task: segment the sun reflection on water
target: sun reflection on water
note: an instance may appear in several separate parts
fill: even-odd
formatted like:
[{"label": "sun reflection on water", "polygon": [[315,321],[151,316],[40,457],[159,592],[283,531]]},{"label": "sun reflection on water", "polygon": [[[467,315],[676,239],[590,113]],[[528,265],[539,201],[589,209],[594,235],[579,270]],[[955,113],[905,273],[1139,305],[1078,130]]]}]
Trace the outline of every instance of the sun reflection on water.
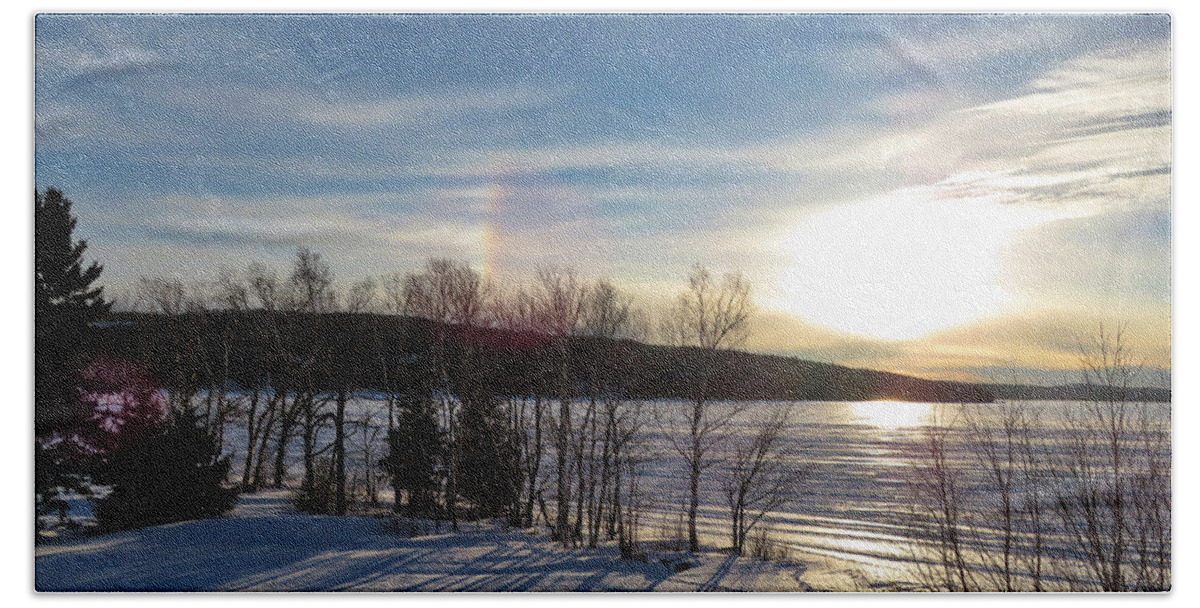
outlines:
[{"label": "sun reflection on water", "polygon": [[867,401],[852,403],[852,413],[857,422],[875,427],[882,431],[893,432],[903,428],[920,427],[928,424],[932,416],[931,404],[925,403],[890,401]]}]

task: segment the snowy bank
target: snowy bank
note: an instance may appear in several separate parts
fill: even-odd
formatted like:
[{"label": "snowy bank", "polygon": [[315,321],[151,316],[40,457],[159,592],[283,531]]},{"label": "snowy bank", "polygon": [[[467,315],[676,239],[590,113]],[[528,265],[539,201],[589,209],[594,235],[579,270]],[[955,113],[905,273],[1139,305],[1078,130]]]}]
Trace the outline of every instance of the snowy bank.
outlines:
[{"label": "snowy bank", "polygon": [[468,524],[459,532],[408,538],[386,533],[385,519],[302,515],[286,507],[286,493],[268,492],[245,496],[229,517],[160,526],[80,539],[47,543],[36,546],[35,583],[39,591],[552,591],[803,591],[799,567],[712,552],[687,557],[692,566],[678,573],[670,560],[653,555],[646,563],[620,559],[615,548],[563,549],[544,537]]}]

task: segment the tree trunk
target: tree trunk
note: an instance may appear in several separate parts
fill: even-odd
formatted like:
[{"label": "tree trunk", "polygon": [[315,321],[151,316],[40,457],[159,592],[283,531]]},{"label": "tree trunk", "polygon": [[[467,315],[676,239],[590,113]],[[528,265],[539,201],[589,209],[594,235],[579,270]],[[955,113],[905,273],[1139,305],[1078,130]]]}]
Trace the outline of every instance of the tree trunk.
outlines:
[{"label": "tree trunk", "polygon": [[281,422],[275,457],[273,476],[273,487],[278,488],[282,488],[286,472],[286,454],[287,448],[294,426],[294,422],[284,418]]},{"label": "tree trunk", "polygon": [[542,429],[543,407],[542,399],[539,394],[534,400],[534,445],[529,467],[527,500],[525,511],[525,527],[533,527],[533,508],[535,500],[536,487],[543,447]]},{"label": "tree trunk", "polygon": [[336,490],[336,499],[335,514],[340,515],[345,515],[347,506],[346,489],[345,444],[345,435],[344,431],[345,421],[345,410],[347,398],[346,388],[342,388],[338,393],[337,398],[335,420],[335,437],[333,457],[335,462]]},{"label": "tree trunk", "polygon": [[697,529],[697,520],[699,500],[699,479],[703,464],[702,459],[700,430],[704,401],[699,398],[694,405],[691,426],[691,452],[689,456],[689,503],[687,517],[689,548],[690,552],[698,552],[699,548]]},{"label": "tree trunk", "polygon": [[252,394],[250,401],[247,417],[247,439],[246,458],[243,471],[241,486],[244,489],[249,487],[255,458],[256,446],[259,432],[258,421],[256,417],[258,401],[260,396],[260,390],[256,388]]},{"label": "tree trunk", "polygon": [[558,540],[568,547],[571,543],[569,536],[570,516],[569,481],[568,474],[568,435],[570,427],[570,400],[564,396],[560,398],[559,421],[556,440],[557,465],[556,502],[556,527]]}]

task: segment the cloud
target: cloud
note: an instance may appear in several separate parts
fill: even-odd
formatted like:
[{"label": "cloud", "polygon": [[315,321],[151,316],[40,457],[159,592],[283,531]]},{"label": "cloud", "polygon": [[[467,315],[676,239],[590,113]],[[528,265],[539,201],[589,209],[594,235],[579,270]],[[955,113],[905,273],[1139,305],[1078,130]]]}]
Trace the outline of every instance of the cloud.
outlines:
[{"label": "cloud", "polygon": [[990,317],[924,337],[905,341],[887,341],[836,333],[785,315],[762,310],[755,320],[754,333],[747,347],[762,352],[773,352],[854,367],[881,369],[925,377],[971,381],[1043,383],[1076,382],[1081,364],[1080,348],[1102,326],[1112,329],[1117,323],[1126,323],[1126,346],[1131,357],[1148,368],[1171,369],[1171,332],[1169,315],[1164,316],[1161,309],[1141,309],[1129,316],[1114,318],[1111,312],[1084,307],[1073,309],[1037,309]]},{"label": "cloud", "polygon": [[1032,230],[1012,247],[1010,255],[1014,261],[1006,269],[1002,281],[1031,302],[1066,301],[1076,306],[1088,306],[1097,310],[1128,311],[1149,305],[1169,304],[1171,293],[1171,216],[1168,208],[1117,212],[1050,223]]},{"label": "cloud", "polygon": [[422,213],[406,205],[406,194],[385,192],[313,197],[215,197],[170,196],[142,201],[138,209],[97,222],[100,231],[106,226],[116,226],[141,232],[144,237],[161,242],[184,242],[215,247],[248,246],[289,250],[302,245],[315,247],[346,246],[378,252],[394,247],[413,249],[471,248],[478,245],[478,221]]},{"label": "cloud", "polygon": [[[114,78],[127,74],[164,66],[169,63],[168,57],[139,40],[125,36],[117,32],[102,31],[96,28],[87,28],[80,37],[61,39],[40,37],[35,48],[35,59],[38,78],[55,82],[70,81],[81,78],[97,79]],[[37,22],[39,29],[44,26],[46,17],[40,15]]]},{"label": "cloud", "polygon": [[[1103,177],[1161,168],[1170,163],[1171,82],[1168,49],[1161,44],[1145,48],[1108,50],[1067,61],[1026,86],[1024,90],[999,101],[955,108],[921,124],[855,133],[831,133],[814,141],[797,141],[761,153],[763,161],[780,160],[779,168],[812,173],[863,176],[885,188],[890,177],[892,187],[954,179],[954,175],[1052,176],[1069,167],[1091,166],[1093,176]],[[914,100],[927,96],[935,104],[944,92],[907,93]]]}]

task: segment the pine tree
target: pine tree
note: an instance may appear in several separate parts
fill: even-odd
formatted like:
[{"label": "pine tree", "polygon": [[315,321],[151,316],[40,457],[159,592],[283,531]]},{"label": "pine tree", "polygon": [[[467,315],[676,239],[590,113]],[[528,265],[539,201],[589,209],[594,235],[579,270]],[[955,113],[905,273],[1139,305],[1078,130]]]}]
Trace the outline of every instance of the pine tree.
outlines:
[{"label": "pine tree", "polygon": [[381,464],[391,478],[396,497],[394,511],[399,512],[402,492],[408,495],[406,515],[410,517],[431,515],[436,507],[434,498],[440,484],[440,478],[444,473],[445,446],[443,433],[438,429],[437,412],[432,402],[422,399],[413,399],[401,405],[398,421],[388,435],[388,454]]},{"label": "pine tree", "polygon": [[77,221],[71,212],[71,201],[55,188],[48,188],[44,196],[35,190],[35,432],[40,437],[68,430],[78,421],[79,408],[74,407],[74,379],[79,367],[78,351],[85,340],[88,323],[107,312],[112,304],[104,299],[102,287],[95,285],[104,267],[94,261],[84,269],[83,255],[87,247],[86,240],[74,241],[73,234]]},{"label": "pine tree", "polygon": [[98,279],[103,267],[94,261],[84,270],[82,256],[87,247],[86,240],[73,241],[73,232],[78,221],[71,213],[72,202],[55,188],[48,188],[44,196],[35,191],[35,254],[36,294],[38,304],[51,307],[66,307],[72,310],[94,314],[106,313],[111,304],[104,300],[102,287],[91,285]]},{"label": "pine tree", "polygon": [[462,495],[473,504],[475,515],[482,518],[508,516],[512,522],[519,522],[519,490],[523,483],[518,446],[519,439],[513,435],[496,401],[485,396],[467,400],[463,407],[460,424],[461,442],[458,476],[461,481]]},{"label": "pine tree", "polygon": [[103,531],[114,531],[196,519],[217,517],[233,508],[237,500],[237,488],[225,488],[223,483],[230,466],[229,456],[221,458],[215,440],[205,429],[198,413],[186,409],[175,413],[165,427],[108,456],[95,473],[95,480],[113,486],[108,496],[94,500],[98,527]]},{"label": "pine tree", "polygon": [[58,189],[48,188],[44,196],[35,190],[35,437],[35,475],[36,515],[56,510],[64,517],[63,503],[59,495],[60,490],[83,490],[79,467],[81,460],[72,450],[74,443],[62,440],[78,430],[89,414],[76,396],[76,383],[82,363],[79,355],[86,342],[88,323],[109,310],[111,304],[103,298],[103,287],[95,286],[103,267],[94,261],[84,269],[83,254],[87,247],[86,241],[74,241],[73,234],[77,221],[71,212],[71,202]]}]

